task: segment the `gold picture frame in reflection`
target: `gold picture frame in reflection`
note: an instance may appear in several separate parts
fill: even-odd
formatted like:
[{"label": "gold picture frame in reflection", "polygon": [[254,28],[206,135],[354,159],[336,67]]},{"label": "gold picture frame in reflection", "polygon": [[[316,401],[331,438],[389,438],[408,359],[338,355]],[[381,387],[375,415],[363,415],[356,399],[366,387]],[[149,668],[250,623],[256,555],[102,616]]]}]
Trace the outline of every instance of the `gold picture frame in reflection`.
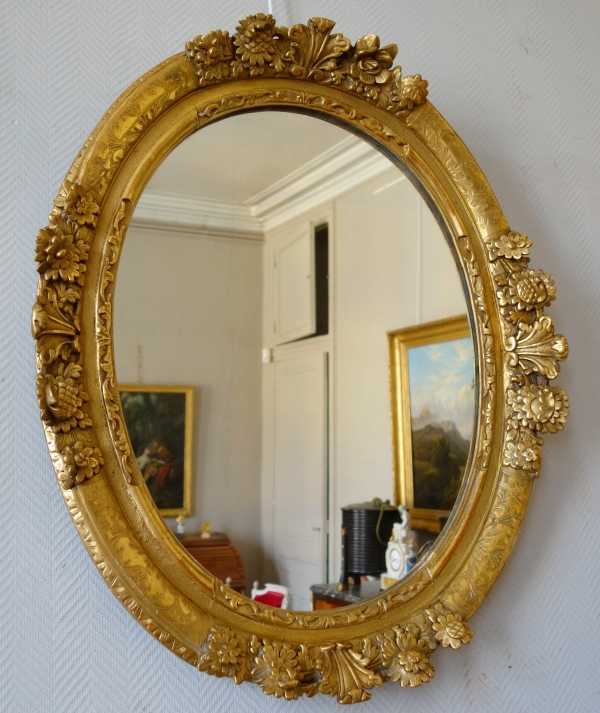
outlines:
[{"label": "gold picture frame in reflection", "polygon": [[161,515],[167,517],[191,514],[194,386],[142,385],[118,385],[119,394],[129,437],[141,475]]},{"label": "gold picture frame in reflection", "polygon": [[396,502],[410,508],[413,528],[438,533],[440,529],[440,517],[449,514],[457,498],[467,465],[473,437],[475,406],[475,365],[473,344],[467,314],[388,332],[394,474]]}]

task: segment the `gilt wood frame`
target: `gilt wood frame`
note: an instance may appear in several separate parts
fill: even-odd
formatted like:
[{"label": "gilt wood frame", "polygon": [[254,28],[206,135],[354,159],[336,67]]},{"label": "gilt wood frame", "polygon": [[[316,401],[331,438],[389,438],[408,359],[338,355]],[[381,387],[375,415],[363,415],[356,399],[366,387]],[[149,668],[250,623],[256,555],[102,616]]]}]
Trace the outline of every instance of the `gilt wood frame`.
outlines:
[{"label": "gilt wood frame", "polygon": [[[195,38],[183,52],[163,62],[131,85],[111,106],[77,156],[55,200],[48,224],[37,236],[36,255],[40,277],[33,319],[38,371],[37,390],[49,450],[68,509],[90,555],[113,593],[151,634],[180,657],[212,675],[257,683],[265,693],[288,699],[324,692],[344,704],[368,700],[371,690],[390,678],[404,686],[417,686],[434,676],[430,655],[438,646],[458,648],[473,636],[465,622],[480,605],[499,574],[515,542],[540,461],[541,435],[561,429],[569,409],[565,391],[548,385],[568,352],[566,341],[542,312],[556,294],[548,274],[528,268],[530,240],[510,229],[483,174],[464,145],[427,99],[427,83],[419,76],[405,77],[392,66],[396,45],[381,46],[376,35],[367,35],[354,44],[332,30],[334,22],[317,17],[291,28],[278,27],[272,17],[260,14],[243,19],[234,35],[219,31]],[[437,216],[455,256],[464,283],[476,353],[478,410],[472,465],[446,529],[429,555],[401,582],[365,603],[326,613],[281,611],[255,603],[225,587],[183,551],[154,507],[132,454],[120,405],[113,359],[112,328],[113,297],[120,251],[133,210],[151,174],[166,155],[189,134],[234,112],[265,109],[302,111],[333,122],[363,137],[407,173]]]}]

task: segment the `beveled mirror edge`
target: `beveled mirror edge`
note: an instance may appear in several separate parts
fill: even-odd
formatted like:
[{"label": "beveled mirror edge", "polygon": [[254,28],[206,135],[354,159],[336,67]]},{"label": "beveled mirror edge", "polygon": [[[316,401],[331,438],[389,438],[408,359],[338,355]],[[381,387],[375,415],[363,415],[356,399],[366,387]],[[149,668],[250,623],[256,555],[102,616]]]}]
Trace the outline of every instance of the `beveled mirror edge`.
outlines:
[{"label": "beveled mirror edge", "polygon": [[[38,361],[38,396],[51,457],[71,515],[95,563],[116,596],[153,635],[187,661],[212,674],[257,682],[266,693],[290,699],[323,691],[346,703],[367,700],[370,690],[389,678],[414,687],[434,676],[428,657],[437,646],[457,648],[472,636],[464,622],[477,608],[498,576],[514,544],[540,462],[541,435],[561,429],[568,412],[567,394],[546,384],[558,374],[558,362],[567,357],[566,342],[542,311],[554,297],[554,285],[547,273],[528,269],[529,239],[510,230],[480,169],[455,133],[426,99],[425,82],[390,70],[396,47],[380,48],[377,36],[368,35],[353,46],[343,36],[331,36],[332,22],[316,18],[289,30],[276,27],[270,16],[256,15],[243,20],[234,41],[221,31],[194,39],[186,51],[160,64],[126,90],[101,120],[75,161],[57,197],[49,226],[41,230],[36,247],[40,280],[33,319]],[[315,112],[345,112],[342,120],[392,146],[435,200],[454,235],[469,288],[469,301],[476,328],[480,378],[480,407],[475,466],[437,550],[410,577],[375,600],[331,614],[279,612],[233,594],[184,554],[149,502],[132,462],[116,389],[112,356],[112,298],[118,256],[133,204],[112,192],[126,166],[139,166],[139,142],[191,94],[197,94],[204,116],[243,109],[243,102],[306,107],[310,101]],[[259,36],[272,48],[272,61],[253,59],[252,38]],[[364,81],[362,59],[374,60],[377,80]],[[402,665],[398,654],[411,650],[419,662],[412,668]],[[276,664],[289,668],[288,682],[277,679]],[[338,79],[338,87],[318,83]]]}]

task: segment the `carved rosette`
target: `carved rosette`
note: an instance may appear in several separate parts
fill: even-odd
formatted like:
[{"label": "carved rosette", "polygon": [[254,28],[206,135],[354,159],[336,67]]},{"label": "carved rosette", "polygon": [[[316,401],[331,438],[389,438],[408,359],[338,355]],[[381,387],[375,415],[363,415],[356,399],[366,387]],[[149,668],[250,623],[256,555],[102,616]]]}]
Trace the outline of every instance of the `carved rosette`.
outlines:
[{"label": "carved rosette", "polygon": [[394,43],[381,48],[379,38],[371,33],[358,40],[354,46],[344,35],[332,33],[335,22],[322,18],[311,18],[306,25],[299,24],[289,28],[276,26],[273,16],[260,13],[242,19],[233,38],[226,32],[217,31],[198,36],[186,45],[186,53],[195,65],[200,87],[231,80],[258,77],[270,77],[303,79],[357,93],[373,104],[404,120],[416,106],[427,102],[427,82],[419,75],[402,77],[401,67],[392,67],[398,48]]},{"label": "carved rosette", "polygon": [[510,231],[489,241],[487,246],[503,325],[508,377],[506,416],[507,422],[503,460],[503,465],[537,476],[541,466],[541,434],[554,433],[562,429],[569,413],[569,404],[566,391],[548,385],[559,374],[560,362],[568,357],[568,345],[565,336],[555,334],[551,318],[543,314],[544,308],[549,306],[556,296],[555,285],[549,274],[542,271],[529,268],[529,256],[532,243],[525,234]]}]

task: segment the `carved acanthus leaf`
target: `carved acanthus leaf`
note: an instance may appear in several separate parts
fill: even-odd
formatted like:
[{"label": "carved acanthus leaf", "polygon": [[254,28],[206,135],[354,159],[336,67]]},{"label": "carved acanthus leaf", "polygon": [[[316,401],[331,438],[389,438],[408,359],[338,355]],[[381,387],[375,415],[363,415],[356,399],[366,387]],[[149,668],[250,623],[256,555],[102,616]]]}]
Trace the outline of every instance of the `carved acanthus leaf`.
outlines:
[{"label": "carved acanthus leaf", "polygon": [[337,84],[342,77],[335,72],[337,58],[350,49],[351,41],[340,34],[331,35],[331,31],[335,25],[333,21],[323,18],[310,18],[307,25],[297,24],[289,29],[287,36],[290,43],[285,55],[285,61],[290,61],[290,74],[295,77],[311,79],[316,82]]},{"label": "carved acanthus leaf", "polygon": [[383,677],[375,671],[379,667],[381,659],[378,649],[370,640],[365,640],[360,647],[349,643],[324,644],[320,646],[321,654],[316,663],[317,670],[321,673],[322,677],[319,687],[319,692],[333,696],[337,696],[338,702],[344,704],[362,702],[372,698],[368,691],[383,684]]},{"label": "carved acanthus leaf", "polygon": [[60,283],[55,283],[51,285],[42,285],[32,311],[32,334],[36,342],[36,350],[39,369],[43,369],[59,359],[66,361],[71,360],[73,352],[80,352],[79,332],[79,321],[75,311],[79,301],[79,292],[75,289],[70,289]]},{"label": "carved acanthus leaf", "polygon": [[549,379],[555,379],[560,369],[559,362],[565,360],[568,355],[568,344],[566,338],[562,335],[555,335],[554,328],[551,318],[547,316],[543,316],[530,327],[525,324],[521,324],[518,333],[513,337],[509,338],[507,346],[509,351],[509,362],[512,367],[519,365],[526,374],[536,372]]}]

